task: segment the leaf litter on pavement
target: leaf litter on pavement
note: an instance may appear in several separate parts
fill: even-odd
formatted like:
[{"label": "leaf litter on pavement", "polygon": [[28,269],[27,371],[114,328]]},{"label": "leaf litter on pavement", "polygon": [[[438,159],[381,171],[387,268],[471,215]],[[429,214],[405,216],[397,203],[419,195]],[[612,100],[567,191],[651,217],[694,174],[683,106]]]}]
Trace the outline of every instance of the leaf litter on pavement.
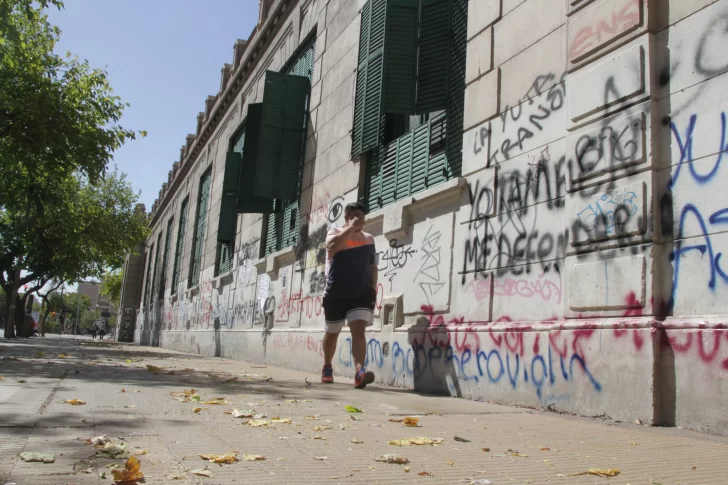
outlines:
[{"label": "leaf litter on pavement", "polygon": [[212,463],[221,464],[231,464],[235,463],[239,461],[237,457],[237,452],[233,451],[223,455],[207,454],[200,454],[199,457]]},{"label": "leaf litter on pavement", "polygon": [[439,444],[443,442],[442,438],[416,437],[398,440],[393,440],[389,441],[390,445],[398,446],[423,445],[435,445]]},{"label": "leaf litter on pavement", "polygon": [[598,476],[604,478],[617,477],[621,472],[619,469],[599,469],[593,468],[580,473],[570,474],[567,476],[572,476],[591,475]]},{"label": "leaf litter on pavement", "polygon": [[113,469],[112,472],[115,481],[121,483],[141,480],[145,477],[141,471],[141,465],[139,461],[136,457],[132,456],[126,461],[124,469]]},{"label": "leaf litter on pavement", "polygon": [[376,458],[375,457],[375,461],[388,463],[395,464],[409,464],[409,459],[405,457],[400,455],[390,454],[383,454]]}]

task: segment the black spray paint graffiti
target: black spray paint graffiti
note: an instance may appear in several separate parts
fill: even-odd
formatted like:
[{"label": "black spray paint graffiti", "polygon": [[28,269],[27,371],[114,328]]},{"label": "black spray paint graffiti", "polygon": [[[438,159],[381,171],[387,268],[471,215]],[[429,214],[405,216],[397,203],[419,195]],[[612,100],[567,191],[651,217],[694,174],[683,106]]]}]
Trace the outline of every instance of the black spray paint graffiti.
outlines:
[{"label": "black spray paint graffiti", "polygon": [[390,286],[389,291],[393,291],[393,282],[398,273],[404,268],[417,251],[417,250],[399,243],[396,238],[389,241],[389,248],[382,252],[378,252],[380,262],[378,268],[379,273],[390,282]]},{"label": "black spray paint graffiti", "polygon": [[[514,156],[530,149],[524,143],[529,139],[534,137],[535,133],[543,131],[545,123],[553,113],[560,111],[565,105],[565,72],[560,78],[558,83],[544,91],[546,85],[555,81],[557,75],[551,74],[537,76],[521,102],[513,108],[506,106],[500,116],[501,132],[499,136],[513,130],[514,134],[503,138],[498,147],[492,147],[488,162],[492,165],[498,164],[510,159]],[[487,145],[487,140],[493,133],[485,126],[480,128],[478,135],[475,139],[473,149],[474,154],[479,154]],[[512,128],[513,123],[517,126]]]},{"label": "black spray paint graffiti", "polygon": [[441,253],[440,240],[442,236],[440,231],[434,230],[433,226],[430,226],[422,241],[420,251],[422,263],[414,280],[416,281],[422,290],[429,304],[430,298],[438,294],[446,285],[442,280],[440,271]]}]

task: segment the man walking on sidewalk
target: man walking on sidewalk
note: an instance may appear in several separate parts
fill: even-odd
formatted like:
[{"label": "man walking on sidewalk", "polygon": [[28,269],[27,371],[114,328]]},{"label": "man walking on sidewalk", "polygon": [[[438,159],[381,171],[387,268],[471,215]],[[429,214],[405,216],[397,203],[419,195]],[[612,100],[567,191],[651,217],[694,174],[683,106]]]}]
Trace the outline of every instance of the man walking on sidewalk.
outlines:
[{"label": "man walking on sidewalk", "polygon": [[334,228],[328,232],[326,240],[327,259],[326,266],[327,281],[322,304],[324,310],[326,325],[326,332],[323,340],[324,362],[321,381],[325,383],[334,383],[333,375],[332,360],[336,351],[337,340],[345,322],[349,325],[351,336],[351,350],[356,370],[354,386],[361,389],[375,380],[374,373],[365,369],[364,364],[366,360],[366,327],[372,324],[376,298],[377,276],[377,258],[373,236],[362,231],[365,219],[365,207],[359,202],[348,204],[345,209],[345,226],[340,229]]}]

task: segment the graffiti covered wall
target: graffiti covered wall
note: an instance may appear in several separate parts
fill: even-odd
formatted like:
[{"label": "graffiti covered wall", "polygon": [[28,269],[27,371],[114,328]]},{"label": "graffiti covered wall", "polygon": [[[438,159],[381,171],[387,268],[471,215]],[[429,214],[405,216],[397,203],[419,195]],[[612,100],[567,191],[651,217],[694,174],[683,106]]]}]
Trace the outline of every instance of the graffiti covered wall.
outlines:
[{"label": "graffiti covered wall", "polygon": [[[653,424],[674,425],[726,435],[728,418],[721,404],[728,390],[728,264],[722,254],[728,242],[727,140],[728,86],[728,0],[629,0],[541,1],[470,0],[469,4],[462,169],[457,177],[369,214],[365,229],[374,236],[379,259],[375,323],[368,335],[368,366],[377,373],[377,382],[429,392]],[[360,198],[364,181],[362,161],[350,157],[360,17],[356,2],[302,2],[291,30],[281,29],[269,68],[278,67],[314,27],[317,36],[297,245],[264,256],[264,220],[258,215],[239,215],[232,271],[215,277],[213,257],[206,260],[198,286],[172,295],[168,290],[159,304],[139,307],[136,326],[139,335],[158,334],[159,345],[203,354],[255,360],[319,372],[321,361],[327,231],[344,224],[344,205]],[[343,333],[333,365],[339,375],[353,376],[350,337]],[[401,296],[402,319],[385,319],[387,304]],[[207,152],[214,174],[222,174],[223,149]],[[177,204],[197,190],[193,180],[181,193]],[[189,261],[192,233],[190,228],[182,252]],[[259,96],[251,80],[249,100]],[[233,128],[220,127],[225,139]],[[161,225],[149,240],[156,241]]]}]

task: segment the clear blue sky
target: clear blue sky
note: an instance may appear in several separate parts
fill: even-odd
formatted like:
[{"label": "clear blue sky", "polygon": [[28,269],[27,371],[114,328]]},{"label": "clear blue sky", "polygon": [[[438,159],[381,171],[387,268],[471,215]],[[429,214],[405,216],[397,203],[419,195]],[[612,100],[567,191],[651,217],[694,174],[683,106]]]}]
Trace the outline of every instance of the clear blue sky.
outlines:
[{"label": "clear blue sky", "polygon": [[89,61],[92,66],[106,69],[115,93],[132,106],[125,111],[121,124],[127,129],[148,130],[148,137],[129,142],[115,153],[115,163],[128,177],[135,190],[142,192],[140,200],[149,210],[179,153],[187,134],[195,132],[197,112],[204,111],[205,96],[218,94],[220,82],[220,71],[224,63],[232,63],[234,41],[248,38],[258,19],[258,0],[64,0],[65,9],[59,12],[50,8],[50,21],[62,29],[59,53],[69,51]]}]

